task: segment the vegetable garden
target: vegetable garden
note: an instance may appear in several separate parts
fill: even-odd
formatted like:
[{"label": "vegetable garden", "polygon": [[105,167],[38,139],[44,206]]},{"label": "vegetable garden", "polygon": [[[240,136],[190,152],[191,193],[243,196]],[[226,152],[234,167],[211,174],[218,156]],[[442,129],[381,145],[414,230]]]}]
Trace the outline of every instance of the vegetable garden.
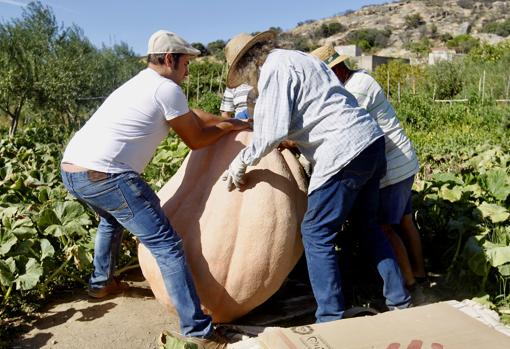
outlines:
[{"label": "vegetable garden", "polygon": [[[63,149],[70,136],[91,114],[101,101],[97,96],[104,96],[143,67],[139,59],[123,45],[113,49],[94,49],[77,29],[58,29],[48,8],[37,5],[30,7],[23,20],[0,25],[0,111],[0,297],[0,338],[7,338],[17,321],[24,321],[59,290],[85,286],[90,272],[97,218],[66,192],[60,180],[59,165]],[[483,45],[471,51],[463,60],[430,67],[407,66],[397,62],[378,68],[375,74],[384,88],[389,88],[391,99],[406,131],[416,146],[421,166],[414,190],[415,217],[423,239],[428,271],[445,276],[451,285],[470,294],[499,312],[505,322],[510,322],[510,105],[494,101],[505,97],[510,63],[510,46],[508,42],[495,46]],[[224,75],[224,65],[213,60],[199,59],[190,65],[190,77],[183,87],[192,106],[218,114]],[[159,189],[176,171],[188,151],[187,147],[171,133],[161,145],[144,175],[155,190]],[[26,35],[25,39],[39,40],[36,53],[17,50],[14,38],[37,25],[45,28],[46,37]],[[137,267],[136,242],[131,236],[125,236],[119,272]],[[36,72],[41,62],[34,60],[36,56],[46,62],[67,62],[62,66],[46,66],[47,71]],[[481,71],[486,71],[487,86],[492,86],[482,98],[479,87]],[[468,102],[446,104],[433,102],[439,96],[443,98],[465,98]],[[69,45],[82,54],[63,56],[66,51],[61,45]],[[84,55],[100,63],[94,65],[82,65]],[[14,115],[18,123],[13,132]],[[57,89],[59,97],[50,98]],[[21,96],[22,89],[30,89]],[[28,65],[32,70],[22,70]]]}]

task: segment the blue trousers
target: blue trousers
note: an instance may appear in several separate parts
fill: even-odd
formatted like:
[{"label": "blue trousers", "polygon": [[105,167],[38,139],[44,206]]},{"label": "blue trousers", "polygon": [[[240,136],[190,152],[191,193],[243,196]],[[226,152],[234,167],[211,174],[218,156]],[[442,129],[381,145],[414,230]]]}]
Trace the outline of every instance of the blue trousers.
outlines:
[{"label": "blue trousers", "polygon": [[377,220],[379,197],[379,182],[386,172],[386,164],[384,138],[380,138],[362,152],[340,171],[308,196],[308,207],[301,226],[302,236],[309,275],[313,292],[318,306],[316,313],[317,322],[324,322],[341,319],[345,309],[340,271],[335,246],[335,238],[343,223],[349,218],[363,245],[370,253],[384,282],[383,292],[388,308],[406,308],[412,303],[409,294],[405,288],[403,278],[390,245],[379,226]]},{"label": "blue trousers", "polygon": [[128,172],[117,174],[106,174],[106,178],[99,180],[91,179],[87,172],[69,172],[61,171],[64,185],[72,195],[89,206],[98,213],[100,220],[95,241],[94,260],[94,270],[89,283],[90,288],[100,288],[112,279],[121,242],[123,228],[127,229],[136,236],[145,245],[155,258],[161,271],[167,291],[175,307],[180,319],[180,325],[182,334],[195,337],[208,337],[212,331],[212,321],[210,317],[202,312],[199,299],[183,252],[181,239],[172,228],[160,205],[159,198],[145,181],[136,172]]}]

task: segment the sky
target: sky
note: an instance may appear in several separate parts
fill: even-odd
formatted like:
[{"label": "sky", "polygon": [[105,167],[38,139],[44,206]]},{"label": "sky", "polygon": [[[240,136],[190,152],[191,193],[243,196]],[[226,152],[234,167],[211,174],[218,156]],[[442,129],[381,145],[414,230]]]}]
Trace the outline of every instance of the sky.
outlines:
[{"label": "sky", "polygon": [[[248,1],[214,0],[207,1],[187,0],[176,1],[152,0],[145,1],[113,0],[41,0],[43,4],[52,8],[58,23],[68,27],[74,23],[83,30],[84,34],[96,47],[109,46],[125,41],[138,55],[146,54],[148,39],[153,32],[162,29],[174,32],[190,43],[197,42],[204,44],[220,39],[227,41],[232,37],[242,32],[248,33],[265,30],[271,27],[280,27],[284,30],[292,29],[300,22],[330,17],[346,10],[356,10],[363,6],[391,2],[386,0],[335,1],[331,0],[260,0],[253,2]],[[0,22],[5,23],[20,17],[24,8],[31,1],[25,0],[0,0]]]}]

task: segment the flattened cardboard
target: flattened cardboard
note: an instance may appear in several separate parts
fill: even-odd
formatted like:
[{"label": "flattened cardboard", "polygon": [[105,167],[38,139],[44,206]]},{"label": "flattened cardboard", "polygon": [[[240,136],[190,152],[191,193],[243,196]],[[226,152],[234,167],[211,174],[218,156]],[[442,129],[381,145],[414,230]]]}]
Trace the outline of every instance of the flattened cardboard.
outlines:
[{"label": "flattened cardboard", "polygon": [[510,349],[510,337],[506,336],[445,303],[438,303],[404,310],[393,311],[369,317],[356,318],[290,328],[267,328],[259,337],[260,347],[270,349]]}]

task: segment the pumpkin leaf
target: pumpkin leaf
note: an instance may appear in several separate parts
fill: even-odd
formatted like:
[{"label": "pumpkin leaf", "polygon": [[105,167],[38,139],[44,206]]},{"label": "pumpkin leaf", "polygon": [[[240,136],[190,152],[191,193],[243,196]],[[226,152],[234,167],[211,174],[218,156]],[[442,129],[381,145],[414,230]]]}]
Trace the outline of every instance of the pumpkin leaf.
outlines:
[{"label": "pumpkin leaf", "polygon": [[495,204],[491,204],[486,202],[484,202],[476,208],[482,213],[483,218],[488,218],[494,223],[498,223],[506,221],[510,216],[510,214],[505,208]]},{"label": "pumpkin leaf", "polygon": [[5,230],[0,230],[0,256],[6,255],[16,243],[17,243],[18,239],[11,231]]},{"label": "pumpkin leaf", "polygon": [[39,218],[38,218],[36,223],[38,227],[42,230],[44,230],[49,226],[53,224],[61,224],[61,223],[56,214],[52,209],[45,209],[40,213]]},{"label": "pumpkin leaf", "polygon": [[502,244],[495,244],[487,240],[483,245],[484,248],[489,261],[494,268],[507,263],[510,263],[510,247]]},{"label": "pumpkin leaf", "polygon": [[486,257],[484,250],[477,238],[472,236],[466,242],[462,253],[464,257],[467,262],[469,269],[474,273],[479,276],[486,276],[489,270],[489,264]]},{"label": "pumpkin leaf", "polygon": [[438,183],[445,183],[443,184],[451,183],[459,185],[463,185],[464,183],[462,179],[457,177],[455,174],[451,173],[437,173],[432,176],[432,180]]},{"label": "pumpkin leaf", "polygon": [[499,272],[502,276],[509,277],[510,275],[510,263],[506,263],[508,264],[504,264],[497,267]]},{"label": "pumpkin leaf", "polygon": [[25,269],[25,273],[17,278],[15,279],[16,285],[17,290],[29,290],[35,287],[39,281],[39,280],[43,273],[43,269],[41,265],[33,258],[29,258]]},{"label": "pumpkin leaf", "polygon": [[11,257],[6,260],[1,260],[0,258],[0,284],[4,286],[9,286],[14,282],[16,270],[15,260]]},{"label": "pumpkin leaf", "polygon": [[505,201],[510,193],[510,186],[509,179],[508,175],[504,169],[498,168],[487,173],[486,178],[487,189],[497,200],[501,201]]},{"label": "pumpkin leaf", "polygon": [[441,188],[439,193],[442,198],[448,201],[452,202],[456,202],[460,200],[461,200],[463,191],[462,190],[460,186],[454,186],[453,189],[449,189],[447,184],[446,184],[441,187]]},{"label": "pumpkin leaf", "polygon": [[55,251],[54,247],[51,244],[47,239],[42,239],[40,240],[41,254],[41,261],[48,257],[52,257],[54,255]]}]

